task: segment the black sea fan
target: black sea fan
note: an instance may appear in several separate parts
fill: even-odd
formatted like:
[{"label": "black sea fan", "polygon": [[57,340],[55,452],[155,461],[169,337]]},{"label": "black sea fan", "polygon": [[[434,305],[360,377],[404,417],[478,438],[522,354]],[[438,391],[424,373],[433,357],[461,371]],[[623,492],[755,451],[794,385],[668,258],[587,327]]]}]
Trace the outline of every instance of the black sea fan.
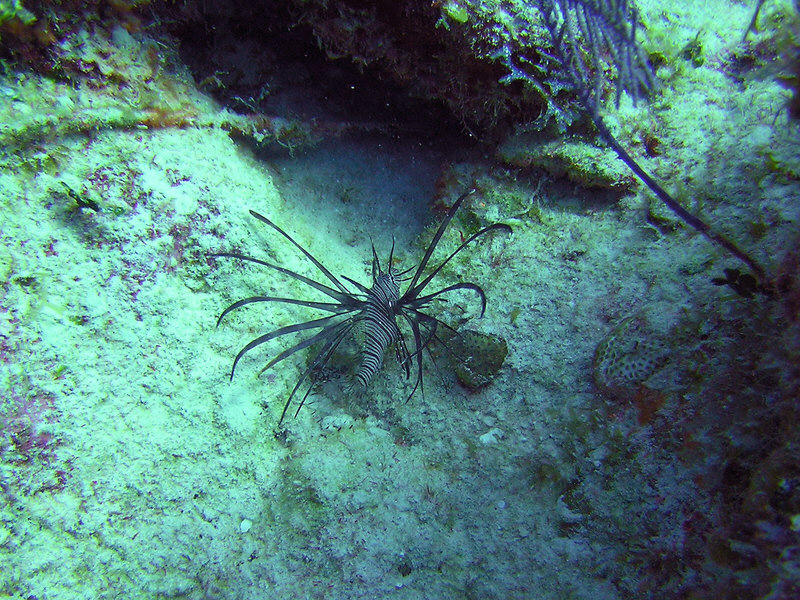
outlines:
[{"label": "black sea fan", "polygon": [[[237,253],[219,253],[214,256],[234,258],[268,267],[304,283],[331,298],[332,303],[272,296],[255,296],[239,300],[224,310],[218,319],[217,326],[228,313],[245,305],[264,302],[275,302],[299,305],[329,313],[325,316],[285,326],[257,337],[241,349],[234,359],[231,374],[232,379],[239,360],[249,351],[270,340],[286,335],[307,330],[319,330],[284,350],[270,360],[262,371],[266,370],[303,349],[315,346],[316,353],[304,369],[285,403],[279,423],[283,420],[297,392],[315,369],[324,367],[342,342],[360,325],[364,332],[364,345],[361,351],[361,363],[356,375],[357,382],[365,387],[381,366],[386,349],[394,344],[398,362],[404,370],[407,380],[415,370],[415,381],[406,401],[423,385],[422,354],[433,340],[438,340],[437,331],[440,326],[451,329],[448,325],[422,310],[443,295],[456,290],[471,290],[477,294],[481,302],[480,317],[485,313],[486,297],[481,287],[471,282],[455,283],[431,293],[422,293],[447,263],[473,241],[487,233],[498,230],[511,232],[510,226],[498,223],[485,227],[466,239],[445,259],[426,274],[428,263],[449,223],[465,199],[476,190],[471,189],[460,196],[447,213],[417,267],[399,273],[392,266],[393,246],[384,270],[373,247],[372,286],[368,288],[345,276],[338,278],[288,234],[266,217],[251,210],[251,215],[275,230],[291,242],[324,276],[330,284],[320,282],[270,262]],[[409,326],[413,345],[410,349],[406,337],[396,321],[398,316]],[[310,383],[295,411],[296,416],[312,389]],[[400,294],[400,285],[409,280],[404,293]]]},{"label": "black sea fan", "polygon": [[[772,293],[773,284],[760,264],[732,240],[686,209],[625,149],[608,128],[600,111],[606,74],[605,63],[607,58],[616,69],[617,105],[624,90],[634,101],[657,88],[657,81],[637,40],[638,13],[633,0],[517,0],[512,4],[517,10],[515,26],[519,33],[514,42],[505,44],[496,55],[510,71],[503,82],[521,81],[539,91],[555,105],[559,101],[539,81],[544,77],[549,81],[551,89],[569,90],[577,95],[584,112],[591,118],[600,136],[618,156],[663,203],[684,222],[746,264],[751,270],[758,291],[768,295]],[[532,18],[537,12],[549,36],[551,47],[545,50],[539,47]],[[545,58],[543,65],[537,60],[538,54]],[[536,7],[538,11],[527,11],[528,6]]]}]

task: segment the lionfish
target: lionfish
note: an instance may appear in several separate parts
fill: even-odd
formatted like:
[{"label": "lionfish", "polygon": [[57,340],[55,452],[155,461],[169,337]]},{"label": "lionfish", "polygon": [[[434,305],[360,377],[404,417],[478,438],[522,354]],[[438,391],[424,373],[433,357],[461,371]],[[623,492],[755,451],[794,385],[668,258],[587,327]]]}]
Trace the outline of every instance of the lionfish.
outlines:
[{"label": "lionfish", "polygon": [[[336,277],[316,258],[270,219],[252,210],[250,214],[279,233],[295,246],[329,282],[324,283],[264,260],[233,252],[216,253],[212,256],[237,259],[267,267],[303,283],[329,297],[331,303],[275,296],[253,296],[238,301],[227,307],[218,318],[217,327],[231,311],[253,303],[272,302],[298,305],[329,313],[325,316],[281,327],[255,338],[242,348],[234,359],[230,376],[232,380],[239,360],[248,352],[272,339],[301,331],[320,330],[274,356],[261,371],[265,371],[300,351],[318,343],[316,353],[301,374],[284,405],[279,422],[280,426],[298,391],[314,370],[324,368],[342,342],[359,326],[363,326],[364,338],[360,366],[355,376],[357,383],[365,388],[383,364],[384,353],[393,344],[397,359],[409,380],[413,369],[415,373],[415,382],[406,402],[423,386],[422,354],[433,340],[441,341],[437,333],[440,326],[453,331],[450,326],[422,310],[443,295],[456,290],[469,290],[476,293],[480,301],[480,318],[486,312],[486,295],[478,284],[460,281],[431,293],[422,294],[446,264],[476,239],[492,231],[511,232],[511,227],[500,222],[483,228],[466,239],[444,260],[425,274],[429,262],[447,227],[466,198],[477,190],[471,189],[461,195],[448,211],[418,265],[401,272],[393,268],[394,241],[384,270],[372,244],[372,284],[369,288],[346,276]],[[413,349],[409,349],[406,337],[398,325],[398,316],[410,327]],[[295,411],[295,417],[311,392],[313,382],[305,392]],[[401,283],[409,281],[404,292],[400,293]]]}]

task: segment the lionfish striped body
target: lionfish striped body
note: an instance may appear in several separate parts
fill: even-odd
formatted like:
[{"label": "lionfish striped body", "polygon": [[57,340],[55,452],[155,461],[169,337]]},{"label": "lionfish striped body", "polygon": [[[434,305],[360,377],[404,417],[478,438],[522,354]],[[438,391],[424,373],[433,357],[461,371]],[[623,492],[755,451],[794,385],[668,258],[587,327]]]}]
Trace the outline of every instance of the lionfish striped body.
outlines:
[{"label": "lionfish striped body", "polygon": [[[239,300],[225,309],[217,321],[218,326],[228,313],[243,306],[254,303],[271,302],[299,305],[325,312],[326,316],[282,327],[262,335],[249,342],[235,357],[231,371],[232,380],[238,362],[246,353],[269,340],[293,333],[315,329],[319,331],[284,350],[269,361],[262,372],[305,348],[318,344],[317,351],[303,371],[285,403],[279,423],[283,420],[297,392],[315,369],[324,367],[342,342],[359,326],[363,327],[365,340],[360,365],[355,377],[358,384],[366,387],[382,365],[384,354],[394,344],[397,359],[409,379],[413,368],[416,374],[415,383],[406,401],[423,385],[422,354],[433,340],[442,341],[436,336],[439,326],[452,329],[435,317],[421,310],[443,295],[456,290],[470,290],[477,294],[481,303],[480,317],[485,313],[486,297],[479,285],[468,282],[455,283],[432,293],[421,294],[448,262],[478,237],[495,230],[512,231],[508,225],[499,223],[488,226],[467,238],[445,259],[423,277],[431,257],[453,216],[465,199],[476,191],[472,189],[461,195],[449,210],[417,267],[399,273],[392,268],[393,245],[384,272],[373,245],[372,284],[369,288],[345,276],[338,278],[288,234],[267,218],[251,210],[251,215],[275,230],[292,243],[325,277],[329,283],[324,283],[263,260],[237,253],[220,253],[212,256],[238,259],[268,267],[303,283],[329,297],[333,302],[323,302],[272,296],[255,296]],[[408,344],[397,322],[399,316],[411,330],[414,352],[409,352]],[[298,404],[295,414],[301,409],[312,388],[310,384]],[[400,283],[410,281],[402,295]],[[412,277],[402,277],[414,271]],[[345,282],[354,287],[355,291],[347,286]]]},{"label": "lionfish striped body", "polygon": [[400,297],[399,283],[395,271],[390,267],[388,272],[377,277],[368,293],[364,310],[365,332],[365,341],[361,365],[356,375],[356,379],[362,387],[366,387],[381,366],[386,349],[401,338],[401,333],[397,325],[395,308]]}]

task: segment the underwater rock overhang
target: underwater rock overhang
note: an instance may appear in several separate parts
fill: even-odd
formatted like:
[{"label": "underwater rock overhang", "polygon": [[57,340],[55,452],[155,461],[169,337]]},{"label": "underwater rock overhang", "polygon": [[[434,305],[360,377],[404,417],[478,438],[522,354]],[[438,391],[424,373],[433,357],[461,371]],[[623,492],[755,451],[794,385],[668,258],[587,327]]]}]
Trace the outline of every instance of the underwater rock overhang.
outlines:
[{"label": "underwater rock overhang", "polygon": [[505,72],[504,66],[481,55],[470,44],[474,32],[467,26],[441,27],[442,12],[438,4],[403,1],[365,3],[352,0],[335,2],[259,2],[245,5],[230,0],[211,4],[191,3],[158,5],[158,13],[167,30],[179,39],[183,58],[206,89],[236,110],[275,113],[281,97],[293,87],[306,87],[304,102],[313,118],[315,110],[339,120],[389,124],[396,133],[433,134],[444,130],[469,131],[490,144],[500,140],[513,124],[532,121],[543,111],[543,99],[519,85],[499,83]]}]

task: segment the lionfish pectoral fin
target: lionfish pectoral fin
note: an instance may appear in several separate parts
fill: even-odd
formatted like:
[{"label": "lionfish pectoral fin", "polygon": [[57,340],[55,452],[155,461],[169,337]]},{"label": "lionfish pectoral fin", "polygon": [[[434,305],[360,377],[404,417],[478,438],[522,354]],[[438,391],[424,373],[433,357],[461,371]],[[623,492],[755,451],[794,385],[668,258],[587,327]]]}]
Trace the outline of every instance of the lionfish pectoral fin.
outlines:
[{"label": "lionfish pectoral fin", "polygon": [[492,231],[501,230],[508,233],[512,232],[511,226],[503,223],[496,223],[482,229],[469,237],[462,243],[443,261],[432,270],[420,283],[416,284],[416,277],[404,294],[403,298],[415,299],[418,294],[425,288],[450,260],[451,260],[471,243],[483,235]]},{"label": "lionfish pectoral fin", "polygon": [[[248,352],[258,346],[263,344],[272,339],[295,332],[320,327],[328,327],[332,322],[341,315],[335,314],[329,316],[279,328],[256,338],[250,342],[243,348],[239,352],[235,358],[232,366],[231,375],[232,380],[236,367],[240,359]],[[280,356],[279,360],[273,359],[269,366],[271,366],[284,358],[285,350]]]},{"label": "lionfish pectoral fin", "polygon": [[333,283],[340,292],[349,295],[350,293],[348,289],[317,259],[309,252],[299,244],[296,240],[268,218],[250,209],[250,214],[255,218],[261,221],[274,229],[294,245],[307,258],[325,275],[327,279]]},{"label": "lionfish pectoral fin", "polygon": [[[324,331],[317,334],[311,344],[325,337],[330,337],[325,343],[307,367],[306,367],[298,380],[284,405],[278,424],[279,426],[283,420],[294,397],[298,390],[314,369],[325,365],[341,342],[351,330],[355,322],[352,318],[329,328]],[[296,410],[295,415],[297,415],[311,392],[311,386],[308,387]]]},{"label": "lionfish pectoral fin", "polygon": [[427,265],[428,262],[444,232],[460,206],[466,198],[476,192],[476,188],[470,188],[461,195],[454,203],[446,215],[436,232],[416,270],[409,286],[409,290],[415,288],[418,281]]}]

